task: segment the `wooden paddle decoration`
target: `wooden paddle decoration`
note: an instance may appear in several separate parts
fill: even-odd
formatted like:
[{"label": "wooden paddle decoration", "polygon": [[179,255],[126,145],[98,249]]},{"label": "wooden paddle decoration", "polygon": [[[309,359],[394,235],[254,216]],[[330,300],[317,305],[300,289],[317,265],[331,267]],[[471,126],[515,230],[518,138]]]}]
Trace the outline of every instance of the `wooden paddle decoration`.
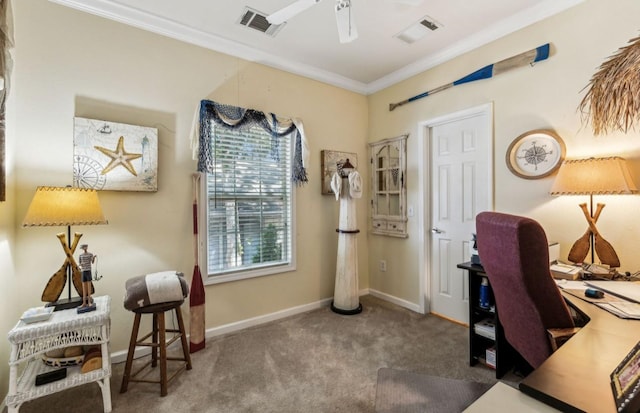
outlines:
[{"label": "wooden paddle decoration", "polygon": [[194,245],[194,254],[195,264],[193,272],[190,294],[190,354],[205,348],[205,292],[199,267],[199,258],[198,213],[198,196],[200,188],[199,184],[201,175],[198,173],[193,173],[193,223]]},{"label": "wooden paddle decoration", "polygon": [[41,299],[44,302],[53,302],[57,301],[61,294],[66,284],[67,278],[66,272],[67,266],[66,259],[61,267],[51,276],[42,294]]},{"label": "wooden paddle decoration", "polygon": [[580,206],[589,224],[590,229],[594,234],[594,248],[602,264],[606,264],[613,268],[620,267],[620,262],[616,253],[611,244],[600,235],[588,211],[586,203],[582,203]]},{"label": "wooden paddle decoration", "polygon": [[388,110],[392,111],[396,108],[405,104],[434,94],[458,85],[484,79],[488,79],[513,69],[530,65],[532,66],[536,62],[544,60],[549,57],[550,44],[548,43],[526,52],[525,52],[486,66],[453,82],[422,93],[400,102],[396,103],[391,103]]},{"label": "wooden paddle decoration", "polygon": [[[59,233],[57,236],[65,252],[66,258],[59,270],[55,272],[49,280],[42,294],[41,299],[44,302],[54,302],[58,300],[67,282],[67,268],[71,265],[72,275],[72,281],[76,290],[81,297],[82,295],[82,288],[81,273],[73,256],[82,235],[81,233],[74,233],[74,240],[70,248],[67,244],[65,233]],[[92,283],[91,288],[91,294],[94,294],[94,288]]]},{"label": "wooden paddle decoration", "polygon": [[[569,252],[568,257],[568,261],[579,264],[583,263],[590,250],[591,246],[591,236],[592,232],[589,226],[585,233],[577,240],[575,242]],[[594,215],[593,220],[594,224],[596,223],[605,204],[599,203],[598,202],[596,211]]]}]

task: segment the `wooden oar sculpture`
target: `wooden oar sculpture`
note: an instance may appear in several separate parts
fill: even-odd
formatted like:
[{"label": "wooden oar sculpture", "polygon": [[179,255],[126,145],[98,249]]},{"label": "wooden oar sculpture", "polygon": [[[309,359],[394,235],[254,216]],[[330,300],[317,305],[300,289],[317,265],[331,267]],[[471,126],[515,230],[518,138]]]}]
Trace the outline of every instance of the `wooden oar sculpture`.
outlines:
[{"label": "wooden oar sculpture", "polygon": [[602,264],[606,264],[613,268],[620,267],[620,262],[616,253],[611,244],[602,237],[598,231],[588,211],[586,203],[582,203],[580,206],[589,224],[590,229],[594,234],[594,248]]},{"label": "wooden oar sculpture", "polygon": [[[568,256],[568,260],[574,263],[581,264],[583,263],[591,248],[591,238],[592,232],[590,226],[588,226],[584,234],[577,240],[575,242],[569,252]],[[594,224],[596,223],[605,204],[599,203],[598,202],[596,211],[593,217]]]},{"label": "wooden oar sculpture", "polygon": [[505,72],[521,67],[530,66],[539,61],[546,60],[549,56],[550,48],[550,44],[548,43],[533,49],[519,54],[495,63],[486,66],[455,81],[435,88],[399,102],[389,104],[389,112],[398,107],[414,101],[462,84],[485,79],[491,78]]},{"label": "wooden oar sculpture", "polygon": [[[72,274],[72,282],[79,295],[82,296],[82,287],[81,272],[73,256],[80,239],[83,234],[79,233],[74,233],[74,239],[70,248],[67,244],[65,233],[59,233],[57,236],[65,252],[66,258],[60,269],[53,274],[49,280],[44,290],[41,298],[43,302],[54,302],[58,300],[67,282],[67,269],[70,265]],[[95,293],[93,283],[91,286],[91,294]]]}]

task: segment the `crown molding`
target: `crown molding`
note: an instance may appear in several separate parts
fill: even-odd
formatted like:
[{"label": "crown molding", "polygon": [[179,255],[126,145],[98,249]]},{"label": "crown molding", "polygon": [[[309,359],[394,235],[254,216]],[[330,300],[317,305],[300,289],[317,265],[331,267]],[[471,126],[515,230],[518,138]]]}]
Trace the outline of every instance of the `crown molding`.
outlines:
[{"label": "crown molding", "polygon": [[418,74],[499,38],[558,13],[585,1],[583,0],[546,0],[533,7],[523,11],[461,41],[435,54],[415,62],[370,83],[364,83],[324,70],[273,55],[225,38],[192,28],[187,25],[108,0],[49,0],[49,1],[84,12],[105,18],[191,44],[309,78],[364,95],[371,94]]},{"label": "crown molding", "polygon": [[554,15],[585,1],[583,0],[547,0],[535,6],[520,12],[462,40],[441,51],[406,66],[381,78],[367,84],[367,94],[371,94],[391,86],[450,60],[523,28]]}]

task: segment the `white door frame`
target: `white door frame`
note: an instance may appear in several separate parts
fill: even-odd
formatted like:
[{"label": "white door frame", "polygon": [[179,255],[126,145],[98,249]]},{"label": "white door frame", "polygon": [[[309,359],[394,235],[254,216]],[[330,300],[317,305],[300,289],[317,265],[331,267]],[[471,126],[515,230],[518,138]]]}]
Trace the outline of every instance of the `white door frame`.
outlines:
[{"label": "white door frame", "polygon": [[420,191],[417,211],[418,217],[419,241],[422,246],[419,250],[419,280],[420,296],[419,307],[421,312],[425,314],[430,312],[430,304],[431,290],[430,286],[431,274],[430,266],[431,256],[431,239],[429,235],[431,226],[430,218],[431,214],[431,192],[429,172],[431,156],[430,147],[430,129],[440,124],[471,117],[486,114],[488,120],[487,124],[488,134],[490,138],[488,156],[489,174],[491,178],[487,185],[489,204],[489,208],[493,210],[494,204],[494,194],[493,190],[494,178],[493,154],[494,150],[493,139],[493,102],[484,104],[430,119],[418,123],[418,164],[419,186]]}]

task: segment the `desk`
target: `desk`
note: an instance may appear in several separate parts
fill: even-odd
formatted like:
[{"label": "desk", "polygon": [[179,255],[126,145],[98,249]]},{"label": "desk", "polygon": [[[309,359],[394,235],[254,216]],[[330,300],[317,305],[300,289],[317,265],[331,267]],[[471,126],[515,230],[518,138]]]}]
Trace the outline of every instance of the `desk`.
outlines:
[{"label": "desk", "polygon": [[560,411],[530,397],[514,388],[499,381],[463,412],[466,413],[485,413],[489,412],[496,413],[551,413]]},{"label": "desk", "polygon": [[[103,407],[105,413],[111,412],[111,400],[110,387],[111,365],[108,347],[110,330],[110,296],[94,297],[97,311],[77,315],[76,309],[72,309],[54,312],[49,320],[28,325],[21,321],[7,334],[11,344],[9,389],[6,400],[9,413],[16,413],[24,402],[86,383],[97,382],[102,390]],[[67,367],[67,375],[65,379],[35,387],[35,378],[37,374],[54,369],[45,365],[41,358],[42,354],[52,349],[68,347],[72,345],[100,345],[102,354],[102,368],[82,374],[79,366]],[[18,376],[18,366],[24,362],[26,366],[22,374]]]},{"label": "desk", "polygon": [[586,411],[591,413],[604,412],[616,412],[616,407],[610,383],[610,374],[640,340],[640,321],[622,319],[576,297],[563,293],[568,300],[592,319],[581,330],[546,360],[543,364],[520,383],[520,390],[529,395],[563,411],[575,412]]}]

